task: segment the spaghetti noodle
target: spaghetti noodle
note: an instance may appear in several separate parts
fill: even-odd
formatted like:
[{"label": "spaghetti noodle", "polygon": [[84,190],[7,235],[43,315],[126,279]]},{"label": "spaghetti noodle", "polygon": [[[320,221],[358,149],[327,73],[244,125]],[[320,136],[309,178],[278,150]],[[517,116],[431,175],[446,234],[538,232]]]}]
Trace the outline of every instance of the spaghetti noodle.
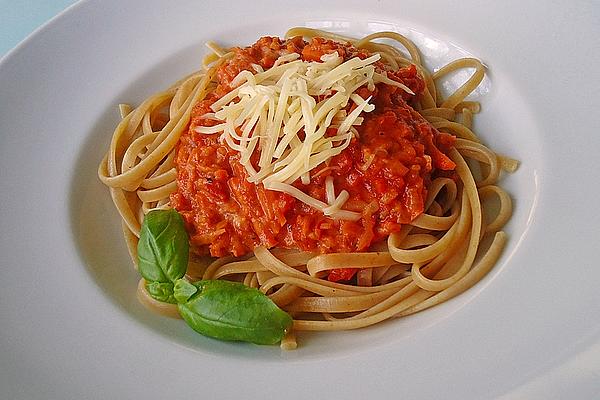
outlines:
[{"label": "spaghetti noodle", "polygon": [[[282,341],[281,348],[295,348],[297,331],[354,329],[421,311],[452,298],[472,286],[490,270],[499,257],[508,237],[501,229],[512,213],[511,198],[497,183],[502,169],[513,173],[519,163],[487,148],[472,130],[473,117],[481,110],[478,103],[464,100],[483,80],[486,68],[474,58],[457,59],[432,74],[423,66],[418,49],[410,40],[394,32],[380,32],[358,39],[307,28],[293,28],[286,33],[288,52],[268,62],[270,69],[252,62],[252,71],[232,69],[228,63],[237,52],[208,43],[213,52],[205,58],[203,69],[184,78],[165,91],[151,96],[135,109],[121,104],[122,120],[114,132],[109,150],[99,166],[99,178],[107,185],[122,221],[125,240],[135,265],[137,240],[144,215],[152,209],[181,208],[191,233],[192,254],[186,275],[191,279],[230,279],[259,289],[294,317],[293,329]],[[393,85],[410,105],[401,111],[421,125],[426,120],[434,140],[425,146],[427,167],[421,165],[415,181],[427,185],[413,192],[424,194],[421,206],[408,206],[396,214],[397,225],[363,225],[366,238],[339,245],[318,237],[309,243],[290,239],[278,231],[272,237],[242,238],[236,245],[231,237],[231,227],[219,220],[206,233],[196,226],[192,210],[183,206],[187,182],[181,178],[189,164],[182,162],[185,135],[219,135],[245,170],[239,173],[258,187],[259,201],[296,201],[296,209],[287,208],[277,229],[294,229],[286,219],[291,213],[323,214],[322,225],[340,230],[344,220],[383,220],[384,212],[376,202],[353,207],[353,189],[340,189],[332,157],[349,152],[345,149],[359,135],[365,135],[375,119],[367,114],[377,107],[378,98],[368,96]],[[308,52],[288,51],[292,43],[307,43],[296,37],[338,43],[338,48],[358,55],[344,78],[335,77],[336,86],[325,86],[326,78],[313,72],[330,64],[329,76],[342,69],[350,58],[337,53],[317,54],[311,62]],[[316,101],[321,105],[339,93],[339,108],[331,107],[329,122],[318,137],[313,133],[319,130],[303,101]],[[443,99],[435,84],[459,69],[473,70],[472,76],[453,93]],[[177,306],[159,302],[147,294],[141,280],[137,298],[150,309],[164,315],[178,317]],[[362,163],[356,166],[366,177],[377,161],[389,157],[387,149],[362,154]],[[307,81],[307,92],[297,91],[298,105],[284,87],[291,76],[297,76],[296,87]],[[280,90],[269,97],[253,97],[270,80],[278,82]],[[262,111],[261,99],[272,100],[272,111],[285,98],[281,113]],[[394,78],[392,71],[408,71],[414,67],[414,80]],[[267,130],[276,123],[283,131],[269,140]],[[381,42],[380,38],[397,42],[403,50]],[[301,120],[302,128],[284,130]],[[307,154],[306,162],[294,161],[303,154]],[[312,169],[301,167],[311,164],[311,157],[316,157]],[[323,183],[309,191],[314,181]],[[258,110],[251,125],[252,110]],[[369,93],[358,95],[363,86]],[[237,104],[238,114],[230,112]],[[252,137],[251,131],[263,132]]]}]

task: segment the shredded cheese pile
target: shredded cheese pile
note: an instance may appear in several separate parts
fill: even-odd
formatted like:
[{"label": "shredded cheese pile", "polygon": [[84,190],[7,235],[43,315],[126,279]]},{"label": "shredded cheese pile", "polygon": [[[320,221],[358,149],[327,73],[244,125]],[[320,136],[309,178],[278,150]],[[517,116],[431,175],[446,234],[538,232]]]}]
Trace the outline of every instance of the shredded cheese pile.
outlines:
[{"label": "shredded cheese pile", "polygon": [[[300,54],[294,53],[279,57],[272,68],[265,71],[261,66],[254,64],[255,74],[249,71],[241,71],[231,83],[234,89],[210,106],[213,112],[203,117],[221,121],[217,125],[209,127],[197,126],[194,131],[204,134],[221,133],[220,139],[240,154],[240,162],[248,173],[248,181],[257,184],[262,182],[265,188],[286,193],[335,219],[358,220],[361,214],[341,209],[350,195],[344,190],[336,196],[332,177],[326,179],[326,191],[327,203],[306,194],[290,184],[300,178],[303,184],[310,184],[310,171],[339,154],[349,145],[354,135],[359,135],[354,126],[362,124],[361,112],[373,112],[374,106],[354,92],[365,84],[370,91],[379,82],[395,85],[412,94],[408,87],[390,79],[383,73],[376,72],[373,64],[380,58],[379,53],[363,60],[357,57],[344,62],[337,52],[322,56],[320,62],[310,62],[299,60]],[[250,162],[251,157],[257,149],[260,153],[258,171]],[[357,106],[347,114],[345,109],[351,101]],[[328,128],[336,128],[336,136],[326,136]],[[298,135],[303,130],[304,138]],[[318,97],[325,98],[317,103]]]}]

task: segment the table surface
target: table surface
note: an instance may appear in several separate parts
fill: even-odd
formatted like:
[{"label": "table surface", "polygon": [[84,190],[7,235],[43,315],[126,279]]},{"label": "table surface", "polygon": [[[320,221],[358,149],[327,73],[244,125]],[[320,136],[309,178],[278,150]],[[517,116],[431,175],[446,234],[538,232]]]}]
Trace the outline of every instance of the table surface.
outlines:
[{"label": "table surface", "polygon": [[5,55],[9,50],[13,48],[36,29],[69,6],[75,3],[76,0],[0,0],[0,57]]}]

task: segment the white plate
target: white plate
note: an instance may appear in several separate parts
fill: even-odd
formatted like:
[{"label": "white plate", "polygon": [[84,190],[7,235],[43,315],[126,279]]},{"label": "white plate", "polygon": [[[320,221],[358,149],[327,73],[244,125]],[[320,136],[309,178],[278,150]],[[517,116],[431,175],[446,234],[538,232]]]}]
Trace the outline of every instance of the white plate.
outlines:
[{"label": "white plate", "polygon": [[[145,1],[103,0],[82,2],[52,21],[10,53],[0,62],[0,173],[2,177],[0,277],[0,397],[13,399],[200,398],[449,398],[472,399],[521,396],[545,398],[566,394],[585,399],[600,391],[598,346],[600,335],[600,273],[595,256],[599,238],[597,169],[600,140],[599,6],[581,2],[538,6],[521,2],[440,1],[436,2],[384,1],[306,1],[290,6],[273,0],[252,6],[251,2]],[[495,269],[471,290],[449,302],[412,317],[353,332],[305,335],[296,352],[281,353],[278,348],[219,342],[196,335],[181,322],[148,314],[134,298],[136,279],[121,239],[118,220],[106,190],[96,178],[96,169],[118,118],[115,105],[120,102],[136,103],[194,69],[200,63],[204,42],[211,39],[228,44],[249,44],[263,34],[282,35],[288,27],[305,24],[358,35],[382,29],[395,29],[417,40],[432,67],[459,55],[474,54],[489,66],[488,80],[478,95],[484,108],[475,126],[490,146],[523,161],[520,170],[503,181],[515,200],[515,214],[508,227],[511,242]]]}]

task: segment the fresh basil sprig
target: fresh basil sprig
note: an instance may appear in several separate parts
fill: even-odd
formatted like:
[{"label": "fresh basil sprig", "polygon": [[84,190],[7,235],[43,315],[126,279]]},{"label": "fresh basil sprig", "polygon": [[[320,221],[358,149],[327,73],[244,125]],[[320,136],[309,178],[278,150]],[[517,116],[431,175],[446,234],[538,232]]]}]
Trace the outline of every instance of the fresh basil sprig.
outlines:
[{"label": "fresh basil sprig", "polygon": [[138,268],[146,283],[146,289],[151,296],[158,301],[176,304],[183,318],[192,329],[204,335],[223,340],[245,341],[260,344],[273,344],[279,342],[292,324],[292,318],[273,303],[271,299],[260,291],[235,282],[215,280],[204,280],[192,283],[183,278],[187,268],[189,253],[188,237],[181,215],[175,210],[153,210],[146,215],[142,225],[138,247]]},{"label": "fresh basil sprig", "polygon": [[173,282],[183,277],[187,269],[189,253],[189,247],[188,236],[184,226],[183,217],[175,210],[153,210],[146,215],[142,224],[138,246],[138,264],[139,272],[146,281],[146,288],[151,297],[159,301],[176,304],[173,294]]},{"label": "fresh basil sprig", "polygon": [[235,282],[219,280],[206,280],[190,283],[184,280],[178,280],[175,285],[175,295],[180,313],[189,326],[201,334],[222,340],[245,341],[257,344],[274,344],[281,341],[285,333],[292,325],[292,319],[290,315],[278,308],[272,300],[258,290]]}]

